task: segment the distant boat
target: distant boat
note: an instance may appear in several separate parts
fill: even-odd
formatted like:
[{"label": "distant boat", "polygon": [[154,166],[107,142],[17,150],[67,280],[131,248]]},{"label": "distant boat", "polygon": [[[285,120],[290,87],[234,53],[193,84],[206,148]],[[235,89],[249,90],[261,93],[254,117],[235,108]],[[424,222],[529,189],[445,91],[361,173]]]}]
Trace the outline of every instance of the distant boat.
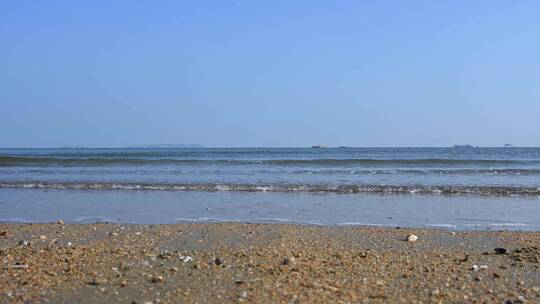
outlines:
[{"label": "distant boat", "polygon": [[464,145],[456,145],[452,146],[455,148],[462,149],[470,149],[475,148],[471,145],[468,144]]}]

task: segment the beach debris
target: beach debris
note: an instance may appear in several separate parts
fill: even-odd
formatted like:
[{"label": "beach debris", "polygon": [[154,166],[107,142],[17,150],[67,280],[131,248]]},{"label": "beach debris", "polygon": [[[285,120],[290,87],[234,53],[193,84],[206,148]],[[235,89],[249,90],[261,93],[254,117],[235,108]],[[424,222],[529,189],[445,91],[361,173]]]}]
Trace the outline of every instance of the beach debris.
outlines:
[{"label": "beach debris", "polygon": [[472,266],[472,270],[475,271],[483,270],[488,269],[488,266],[486,265],[481,265],[475,264]]},{"label": "beach debris", "polygon": [[57,222],[57,224],[62,225],[66,224],[65,223],[62,219],[59,219]]},{"label": "beach debris", "polygon": [[157,275],[151,275],[149,278],[151,283],[160,283],[164,281],[164,280],[163,276]]},{"label": "beach debris", "polygon": [[225,262],[224,260],[220,258],[216,258],[214,261],[214,264],[218,266],[225,266]]},{"label": "beach debris", "polygon": [[496,254],[505,254],[507,253],[507,249],[506,248],[498,247],[500,248],[495,248],[494,250]]},{"label": "beach debris", "polygon": [[89,281],[89,284],[95,286],[107,283],[107,279],[98,277],[94,277],[90,283]]},{"label": "beach debris", "polygon": [[40,235],[39,238],[41,241],[45,241],[47,239],[45,235]]},{"label": "beach debris", "polygon": [[180,260],[185,263],[192,262],[193,260],[194,259],[190,256],[180,256]]},{"label": "beach debris", "polygon": [[414,234],[411,234],[407,237],[407,241],[410,242],[416,242],[418,240],[418,236]]},{"label": "beach debris", "polygon": [[31,243],[27,240],[21,240],[18,244],[19,246],[23,246],[25,247],[30,245]]},{"label": "beach debris", "polygon": [[290,257],[286,257],[282,260],[281,265],[287,266],[294,265],[296,263],[296,259],[292,256]]},{"label": "beach debris", "polygon": [[4,269],[20,269],[22,270],[27,269],[30,267],[26,264],[22,264],[18,262],[14,263],[16,264],[5,266]]},{"label": "beach debris", "polygon": [[169,251],[165,250],[159,253],[158,258],[163,259],[167,259],[171,257],[172,255]]}]

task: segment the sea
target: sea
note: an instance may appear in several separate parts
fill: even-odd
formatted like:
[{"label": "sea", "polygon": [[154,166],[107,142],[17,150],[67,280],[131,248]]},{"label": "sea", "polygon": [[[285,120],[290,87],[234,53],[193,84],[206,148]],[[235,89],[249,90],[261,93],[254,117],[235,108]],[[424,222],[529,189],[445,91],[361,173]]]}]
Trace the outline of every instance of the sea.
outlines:
[{"label": "sea", "polygon": [[435,228],[459,230],[540,230],[540,148],[503,147],[499,148],[480,148],[464,146],[445,148],[196,148],[153,149],[149,148],[95,149],[86,148],[50,149],[0,149],[0,222],[40,223],[59,220],[76,223],[110,222],[115,223],[146,223],[151,224],[193,222],[291,223],[314,225],[352,225]]}]

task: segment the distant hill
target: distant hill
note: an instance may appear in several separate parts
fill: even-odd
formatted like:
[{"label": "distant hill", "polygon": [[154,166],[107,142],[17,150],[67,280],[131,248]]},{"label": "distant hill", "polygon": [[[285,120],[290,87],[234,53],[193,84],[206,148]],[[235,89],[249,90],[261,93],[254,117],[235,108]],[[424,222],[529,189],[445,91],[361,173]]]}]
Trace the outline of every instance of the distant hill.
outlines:
[{"label": "distant hill", "polygon": [[148,145],[134,145],[126,146],[126,148],[204,148],[204,146],[195,144],[150,144]]}]

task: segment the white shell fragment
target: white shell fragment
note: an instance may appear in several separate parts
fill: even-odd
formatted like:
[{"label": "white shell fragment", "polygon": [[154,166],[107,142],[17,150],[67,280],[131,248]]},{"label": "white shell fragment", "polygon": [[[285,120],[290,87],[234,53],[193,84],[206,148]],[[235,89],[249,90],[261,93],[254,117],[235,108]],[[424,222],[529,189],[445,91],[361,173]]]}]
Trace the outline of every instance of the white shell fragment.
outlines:
[{"label": "white shell fragment", "polygon": [[194,261],[193,260],[193,258],[189,256],[180,256],[181,261],[185,263],[190,262]]},{"label": "white shell fragment", "polygon": [[412,242],[416,242],[418,240],[418,236],[413,234],[412,234],[407,237],[407,241]]}]

